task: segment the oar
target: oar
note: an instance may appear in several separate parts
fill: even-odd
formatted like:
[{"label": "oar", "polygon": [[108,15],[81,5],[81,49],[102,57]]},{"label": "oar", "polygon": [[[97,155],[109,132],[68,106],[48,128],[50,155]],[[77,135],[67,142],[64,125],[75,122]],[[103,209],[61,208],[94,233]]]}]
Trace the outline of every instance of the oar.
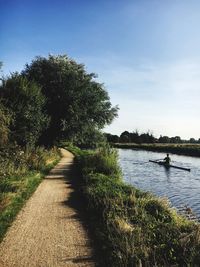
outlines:
[{"label": "oar", "polygon": [[170,167],[182,170],[190,171],[192,169],[189,168],[181,167],[169,164],[170,165],[166,165],[158,162],[154,160],[149,160],[149,162],[151,162],[166,166],[166,167]]},{"label": "oar", "polygon": [[131,164],[142,164],[149,163],[149,161],[147,162],[134,162]]}]

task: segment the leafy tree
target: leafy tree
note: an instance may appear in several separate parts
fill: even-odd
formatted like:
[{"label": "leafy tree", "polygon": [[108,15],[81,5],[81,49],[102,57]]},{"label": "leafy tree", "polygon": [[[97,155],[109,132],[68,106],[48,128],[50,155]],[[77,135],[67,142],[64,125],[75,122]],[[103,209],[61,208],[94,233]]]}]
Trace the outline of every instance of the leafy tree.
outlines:
[{"label": "leafy tree", "polygon": [[130,136],[129,138],[130,133],[127,131],[125,131],[121,133],[120,138],[120,142],[125,143],[129,143],[130,141]]},{"label": "leafy tree", "polygon": [[105,133],[105,136],[108,142],[113,143],[118,143],[119,141],[119,136],[117,135],[113,135],[109,133]]},{"label": "leafy tree", "polygon": [[5,108],[1,102],[0,103],[0,146],[7,145],[7,144],[9,137],[10,130],[9,127],[11,123],[12,119],[11,113]]},{"label": "leafy tree", "polygon": [[30,80],[33,80],[40,84],[43,93],[47,99],[46,107],[48,115],[51,117],[50,125],[45,134],[43,135],[42,142],[52,143],[57,140],[64,139],[77,143],[84,142],[84,138],[85,138],[92,133],[96,130],[102,129],[106,124],[110,124],[117,115],[118,107],[112,107],[108,94],[103,85],[95,81],[96,76],[92,73],[87,73],[83,64],[78,64],[73,60],[69,59],[66,55],[52,56],[50,54],[48,58],[40,57],[35,58],[29,66],[27,63],[25,70],[21,73]]},{"label": "leafy tree", "polygon": [[161,143],[170,143],[170,137],[166,136],[160,136],[158,140],[160,144]]},{"label": "leafy tree", "polygon": [[192,143],[197,143],[199,141],[195,140],[195,138],[190,138],[189,142]]},{"label": "leafy tree", "polygon": [[[12,116],[11,118],[11,113],[6,109],[2,102],[0,102],[0,146],[6,145],[8,141],[9,137],[9,131],[10,133],[9,127],[11,122]],[[3,64],[0,60],[0,73],[3,65]],[[0,82],[2,80],[1,76],[0,78]]]},{"label": "leafy tree", "polygon": [[174,136],[176,137],[171,137],[170,140],[171,143],[182,143],[182,141],[180,137],[181,136]]},{"label": "leafy tree", "polygon": [[135,143],[140,143],[140,136],[137,130],[135,132],[131,132],[129,135],[130,139],[130,142]]},{"label": "leafy tree", "polygon": [[77,143],[78,146],[87,147],[95,148],[101,144],[106,142],[106,139],[103,133],[100,131],[94,128],[90,128],[92,129],[86,131],[83,135],[82,139],[79,140],[79,143]]},{"label": "leafy tree", "polygon": [[34,82],[30,82],[24,77],[16,73],[14,73],[9,77],[3,80],[2,84],[0,87],[0,94],[3,104],[12,112],[13,116],[13,122],[10,126],[11,134],[11,139],[21,145],[34,145],[38,140],[43,130],[47,127],[49,119],[44,113],[44,109],[45,99],[41,92],[40,87]]}]

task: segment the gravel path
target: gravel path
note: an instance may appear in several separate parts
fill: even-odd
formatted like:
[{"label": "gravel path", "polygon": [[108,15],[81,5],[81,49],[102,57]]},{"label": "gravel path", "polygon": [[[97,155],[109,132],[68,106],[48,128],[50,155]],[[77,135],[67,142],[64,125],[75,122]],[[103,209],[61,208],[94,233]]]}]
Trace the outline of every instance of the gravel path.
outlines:
[{"label": "gravel path", "polygon": [[52,267],[95,266],[92,256],[92,251],[87,233],[77,211],[70,203],[70,197],[74,194],[74,190],[69,178],[71,178],[70,168],[73,162],[73,155],[69,152],[62,149],[63,158],[58,164],[43,181],[39,186],[33,195],[19,214],[0,245],[0,267]]}]

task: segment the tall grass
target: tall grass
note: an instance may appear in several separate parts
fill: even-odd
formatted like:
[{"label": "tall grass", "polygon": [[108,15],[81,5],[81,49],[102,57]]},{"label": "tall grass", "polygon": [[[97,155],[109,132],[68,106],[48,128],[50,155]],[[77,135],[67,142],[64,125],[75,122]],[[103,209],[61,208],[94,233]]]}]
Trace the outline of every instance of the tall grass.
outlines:
[{"label": "tall grass", "polygon": [[83,191],[87,200],[91,221],[96,237],[101,245],[99,248],[102,254],[102,266],[118,267],[141,266],[200,266],[200,228],[198,224],[191,222],[180,216],[174,210],[170,208],[166,199],[159,199],[149,193],[143,192],[132,186],[127,185],[122,182],[121,174],[117,162],[117,154],[115,150],[108,147],[104,147],[92,153],[88,154],[80,154],[77,158],[84,183],[84,187]]},{"label": "tall grass", "polygon": [[47,160],[54,159],[56,154],[57,156],[59,152],[58,152],[57,148],[53,148],[49,150],[46,149],[42,147],[35,147],[37,148],[27,147],[23,148],[18,146],[10,146],[12,147],[5,148],[1,148],[0,153],[0,179],[4,178],[2,177],[7,177],[11,175],[20,175],[25,173],[30,170],[41,170],[46,166]]},{"label": "tall grass", "polygon": [[60,155],[58,149],[54,148],[47,150],[43,148],[21,148],[17,146],[13,147],[1,149],[0,158],[0,240],[2,239],[7,229],[11,224],[16,215],[24,204],[25,202],[31,195],[37,187],[46,173],[59,161]]}]

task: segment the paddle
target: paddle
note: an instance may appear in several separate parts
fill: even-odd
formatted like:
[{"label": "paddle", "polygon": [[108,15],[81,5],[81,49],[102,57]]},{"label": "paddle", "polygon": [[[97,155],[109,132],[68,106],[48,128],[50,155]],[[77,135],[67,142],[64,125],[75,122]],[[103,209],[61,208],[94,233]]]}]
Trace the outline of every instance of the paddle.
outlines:
[{"label": "paddle", "polygon": [[131,164],[142,164],[149,163],[149,161],[147,162],[134,162]]},{"label": "paddle", "polygon": [[[146,162],[134,162],[131,164],[145,164],[150,162],[148,161]],[[156,159],[158,160],[154,160],[157,161],[164,160],[162,159]]]},{"label": "paddle", "polygon": [[155,160],[156,161],[164,160],[162,159],[164,158]]}]

